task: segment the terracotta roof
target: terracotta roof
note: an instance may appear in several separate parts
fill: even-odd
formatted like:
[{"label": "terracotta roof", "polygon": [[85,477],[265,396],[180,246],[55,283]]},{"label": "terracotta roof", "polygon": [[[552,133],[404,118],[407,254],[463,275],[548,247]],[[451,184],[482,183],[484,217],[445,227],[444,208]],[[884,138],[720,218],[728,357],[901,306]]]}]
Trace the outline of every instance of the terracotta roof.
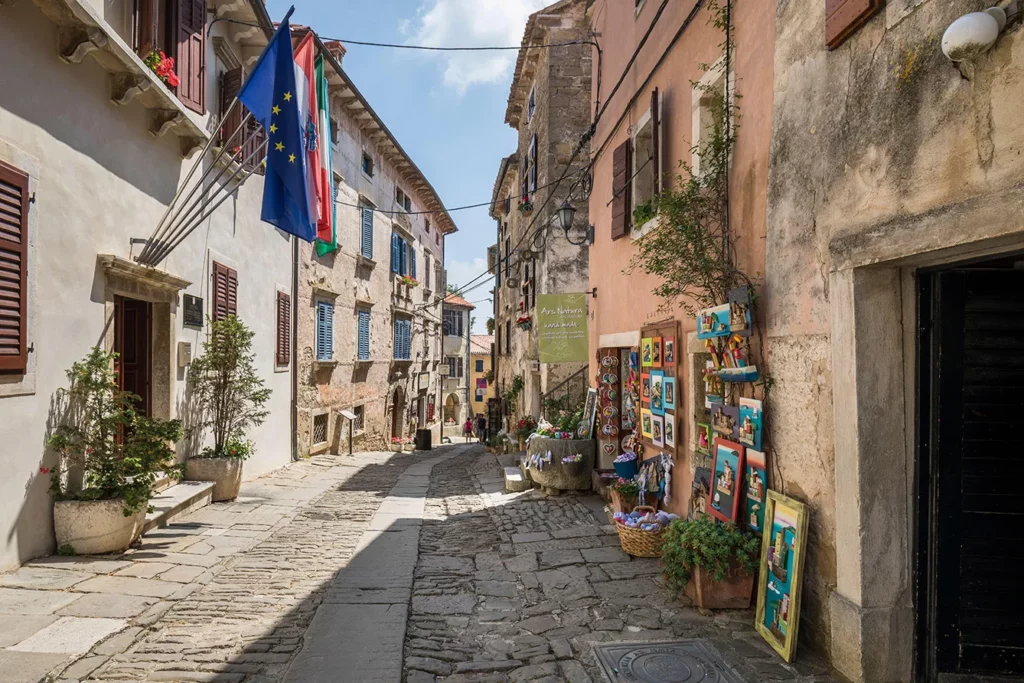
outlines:
[{"label": "terracotta roof", "polygon": [[471,309],[475,309],[475,306],[460,296],[453,294],[448,294],[445,298],[443,303],[446,305],[465,307]]},{"label": "terracotta roof", "polygon": [[491,335],[471,335],[470,340],[471,353],[484,353],[489,354],[495,337]]}]

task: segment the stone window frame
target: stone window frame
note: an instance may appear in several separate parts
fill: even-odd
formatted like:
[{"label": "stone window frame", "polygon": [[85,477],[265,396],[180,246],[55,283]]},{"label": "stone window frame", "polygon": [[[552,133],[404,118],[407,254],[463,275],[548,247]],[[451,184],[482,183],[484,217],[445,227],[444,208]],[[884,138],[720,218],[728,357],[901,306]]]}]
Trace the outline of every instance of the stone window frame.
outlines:
[{"label": "stone window frame", "polygon": [[[37,270],[38,242],[40,231],[38,202],[33,200],[28,202],[28,218],[27,222],[28,244],[26,263],[27,270],[26,335],[27,360],[24,373],[0,374],[0,398],[30,395],[37,393],[38,348],[37,344],[39,328],[38,269]],[[28,176],[28,190],[30,199],[35,197],[38,190],[42,167],[39,159],[5,142],[0,139],[0,160],[16,168]]]},{"label": "stone window frame", "polygon": [[527,100],[527,124],[529,125],[532,121],[536,112],[536,82],[531,87]]},{"label": "stone window frame", "polygon": [[[631,204],[627,210],[631,212],[640,203],[654,197],[660,190],[660,186],[655,186],[655,179],[651,177],[651,187],[645,198],[641,200],[638,185],[647,175],[653,175],[656,170],[652,167],[643,169],[643,173],[638,172],[638,162],[641,158],[638,148],[638,141],[642,136],[653,137],[653,121],[652,110],[648,108],[633,127],[631,133],[631,144],[632,148],[630,174],[630,200]],[[641,238],[656,226],[656,217],[653,217],[641,226],[635,226],[630,234],[631,240],[635,241]],[[659,136],[658,163],[664,167],[665,136],[664,132],[663,117],[659,116],[659,125],[662,130]],[[659,114],[662,109],[662,97],[659,93]]]},{"label": "stone window frame", "polygon": [[[695,175],[700,175],[700,156],[697,150],[709,127],[710,107],[705,90],[709,87],[721,91],[725,84],[725,57],[723,54],[708,70],[698,82],[700,87],[691,89],[691,166]],[[729,76],[729,101],[735,102],[735,95],[736,79],[735,70],[731,70]],[[735,110],[731,117],[731,124],[735,126]],[[730,162],[735,152],[735,144],[730,152]]]},{"label": "stone window frame", "polygon": [[366,427],[365,410],[365,404],[362,404],[353,406],[352,411],[356,416],[357,420],[358,428],[353,424],[353,436],[362,435],[365,431]]},{"label": "stone window frame", "polygon": [[[309,411],[309,433],[308,438],[309,452],[311,455],[318,454],[328,451],[332,442],[333,421],[330,416],[331,412],[331,408],[314,408]],[[325,439],[323,442],[313,442],[315,431],[314,425],[316,418],[327,414],[326,422]]]}]

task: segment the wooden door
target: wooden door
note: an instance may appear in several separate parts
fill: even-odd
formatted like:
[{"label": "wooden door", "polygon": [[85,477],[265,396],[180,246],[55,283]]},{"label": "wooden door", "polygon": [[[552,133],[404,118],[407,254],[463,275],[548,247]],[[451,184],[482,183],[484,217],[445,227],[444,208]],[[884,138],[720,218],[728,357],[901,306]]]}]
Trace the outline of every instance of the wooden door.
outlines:
[{"label": "wooden door", "polygon": [[134,394],[139,397],[135,407],[141,415],[150,415],[151,395],[151,314],[152,308],[151,303],[118,296],[115,301],[115,351],[118,355],[115,364],[120,389]]},{"label": "wooden door", "polygon": [[1024,411],[1024,270],[977,268],[945,271],[921,278],[921,371],[919,375],[919,516],[918,613],[919,680],[960,680],[960,674],[1024,674],[1024,595],[1018,578],[1024,558],[1024,460],[1021,456]]}]

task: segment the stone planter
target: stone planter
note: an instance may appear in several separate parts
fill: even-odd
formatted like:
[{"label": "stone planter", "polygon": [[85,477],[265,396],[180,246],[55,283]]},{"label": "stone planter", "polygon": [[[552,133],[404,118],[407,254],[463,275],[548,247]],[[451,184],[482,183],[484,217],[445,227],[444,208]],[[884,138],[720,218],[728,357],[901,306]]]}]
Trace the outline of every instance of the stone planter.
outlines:
[{"label": "stone planter", "polygon": [[[528,456],[536,453],[545,454],[550,451],[552,455],[552,462],[545,465],[543,469],[530,468],[529,472],[533,481],[548,492],[556,492],[564,490],[590,490],[591,486],[596,444],[595,440],[571,440],[534,437],[529,443]],[[572,475],[561,462],[562,457],[574,454],[582,454],[582,461],[575,465],[576,473]]]},{"label": "stone planter", "polygon": [[215,483],[212,493],[212,502],[227,501],[237,498],[240,488],[242,475],[243,461],[237,458],[192,458],[187,461],[186,472],[186,479],[192,481],[211,481]]},{"label": "stone planter", "polygon": [[128,548],[141,533],[146,514],[145,507],[127,518],[123,512],[124,503],[121,499],[92,501],[55,501],[54,506],[54,528],[57,547],[71,546],[77,554],[100,554],[122,551]]},{"label": "stone planter", "polygon": [[725,579],[716,583],[708,573],[703,571],[700,567],[695,567],[684,593],[700,608],[705,610],[716,609],[745,609],[750,607],[754,583],[754,574],[748,574],[736,567],[731,567]]}]

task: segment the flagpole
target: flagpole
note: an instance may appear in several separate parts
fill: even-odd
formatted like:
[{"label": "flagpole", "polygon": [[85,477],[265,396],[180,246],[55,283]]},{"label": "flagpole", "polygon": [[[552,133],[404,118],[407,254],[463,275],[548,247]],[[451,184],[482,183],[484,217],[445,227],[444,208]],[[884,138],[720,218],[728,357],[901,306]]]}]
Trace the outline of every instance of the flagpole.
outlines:
[{"label": "flagpole", "polygon": [[[151,242],[154,250],[158,248],[159,243],[169,237],[172,241],[176,233],[181,226],[183,221],[187,221],[189,216],[194,213],[196,208],[213,197],[203,199],[212,188],[215,196],[218,187],[217,183],[230,168],[230,163],[237,163],[233,152],[231,162],[222,166],[218,173],[208,185],[204,185],[204,182],[213,171],[234,139],[235,134],[245,126],[251,117],[250,113],[225,143],[210,165],[182,203],[182,207],[174,216],[171,221],[163,226],[154,236]],[[144,259],[149,259],[153,254],[152,250],[148,253],[140,254],[140,262],[144,263]],[[201,186],[203,188],[198,197],[189,206],[185,207]]]},{"label": "flagpole", "polygon": [[[147,258],[152,255],[155,246],[171,230],[168,218],[173,223],[180,214],[181,208],[172,217],[172,212],[198,166],[203,160],[210,147],[209,143],[200,155],[173,198],[155,230],[137,259],[139,263],[144,263]],[[236,137],[251,117],[251,112],[242,121],[232,134],[222,144],[219,151],[181,203],[183,205],[189,202],[196,190],[203,186],[205,181]],[[222,117],[216,130],[218,131],[239,101],[236,97]],[[215,133],[210,140],[211,144],[217,136]]]},{"label": "flagpole", "polygon": [[[207,218],[214,213],[221,204],[234,194],[256,170],[257,166],[245,172],[245,174],[231,189],[226,191],[212,207],[200,216],[192,220],[190,226],[186,224],[187,230],[174,238],[172,242],[167,242],[152,260],[152,265],[156,266],[162,261],[187,238]],[[261,147],[249,155],[239,166],[226,183],[231,183],[252,159],[265,153],[269,143],[265,142]]]}]

